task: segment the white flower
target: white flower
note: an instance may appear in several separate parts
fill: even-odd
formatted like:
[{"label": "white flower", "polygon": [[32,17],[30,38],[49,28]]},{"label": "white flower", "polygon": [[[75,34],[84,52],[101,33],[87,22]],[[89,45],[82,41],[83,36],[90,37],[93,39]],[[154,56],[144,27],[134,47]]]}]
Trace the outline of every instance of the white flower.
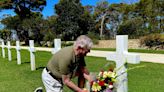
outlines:
[{"label": "white flower", "polygon": [[108,76],[108,72],[106,71],[104,71],[103,76],[103,78],[107,78]]},{"label": "white flower", "polygon": [[103,74],[102,70],[101,73],[100,71],[98,75],[100,78]]},{"label": "white flower", "polygon": [[111,85],[107,86],[111,89],[113,88],[113,85]]}]

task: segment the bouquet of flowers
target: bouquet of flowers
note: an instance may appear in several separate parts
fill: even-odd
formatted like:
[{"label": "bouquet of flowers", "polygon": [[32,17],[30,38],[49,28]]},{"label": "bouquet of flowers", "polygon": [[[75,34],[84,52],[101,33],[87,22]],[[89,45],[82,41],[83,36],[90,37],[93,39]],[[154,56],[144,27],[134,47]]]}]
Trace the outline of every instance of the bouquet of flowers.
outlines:
[{"label": "bouquet of flowers", "polygon": [[115,92],[116,90],[117,84],[118,86],[116,79],[117,78],[128,71],[131,70],[142,67],[145,67],[143,66],[137,66],[130,68],[129,68],[124,71],[120,73],[122,74],[117,75],[116,72],[124,67],[127,67],[127,62],[124,63],[126,64],[123,64],[120,68],[112,70],[112,69],[107,70],[109,71],[100,71],[98,75],[96,76],[96,80],[92,81],[91,84],[91,92]]},{"label": "bouquet of flowers", "polygon": [[103,71],[99,72],[98,76],[95,78],[97,79],[91,82],[91,91],[94,92],[112,92],[115,88],[114,83],[115,85],[117,74],[116,76],[116,72],[114,69],[114,71],[111,69],[107,71]]}]

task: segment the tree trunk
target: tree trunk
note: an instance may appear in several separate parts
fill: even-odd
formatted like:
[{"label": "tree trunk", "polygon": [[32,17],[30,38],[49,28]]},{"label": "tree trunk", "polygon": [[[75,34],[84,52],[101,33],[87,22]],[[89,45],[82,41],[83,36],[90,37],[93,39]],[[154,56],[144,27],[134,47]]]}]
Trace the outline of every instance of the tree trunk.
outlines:
[{"label": "tree trunk", "polygon": [[104,21],[106,16],[106,12],[102,17],[101,24],[100,34],[100,38],[102,38],[103,33],[103,29]]}]

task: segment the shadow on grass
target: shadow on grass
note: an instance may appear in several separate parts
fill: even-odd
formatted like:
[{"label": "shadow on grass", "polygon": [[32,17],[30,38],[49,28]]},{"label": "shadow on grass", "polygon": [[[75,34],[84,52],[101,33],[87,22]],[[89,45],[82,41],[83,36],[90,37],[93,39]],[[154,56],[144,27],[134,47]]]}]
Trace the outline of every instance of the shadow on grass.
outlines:
[{"label": "shadow on grass", "polygon": [[40,67],[36,68],[36,70],[40,70],[41,68],[41,70],[45,68],[46,67]]},{"label": "shadow on grass", "polygon": [[25,62],[20,63],[22,64],[29,64],[31,62],[29,61]]}]

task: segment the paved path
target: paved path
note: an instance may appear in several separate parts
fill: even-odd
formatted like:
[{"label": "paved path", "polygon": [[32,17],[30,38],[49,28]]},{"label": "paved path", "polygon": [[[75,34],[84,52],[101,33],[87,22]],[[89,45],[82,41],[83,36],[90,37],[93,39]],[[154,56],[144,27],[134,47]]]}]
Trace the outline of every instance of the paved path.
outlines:
[{"label": "paved path", "polygon": [[[135,53],[140,55],[140,60],[143,61],[148,62],[159,63],[163,63],[164,65],[164,54],[156,54],[142,53]],[[109,53],[115,53],[110,51],[105,51],[91,50],[91,52],[86,55],[91,56],[102,57],[106,57],[108,54]],[[36,50],[43,51],[49,51],[49,53],[52,49],[52,48],[38,47],[36,47]],[[24,49],[28,49],[28,47],[23,46],[20,48]],[[15,46],[10,46],[13,48],[15,48]]]},{"label": "paved path", "polygon": [[[164,54],[156,54],[142,53],[136,53],[134,54],[139,54],[140,56],[140,60],[143,61],[148,62],[159,63],[163,63],[164,65]],[[101,57],[105,57],[109,54],[107,53],[113,53],[115,52],[107,51],[101,51],[91,50],[91,53],[88,53],[89,56],[94,56]],[[132,53],[131,51],[130,53]]]}]

